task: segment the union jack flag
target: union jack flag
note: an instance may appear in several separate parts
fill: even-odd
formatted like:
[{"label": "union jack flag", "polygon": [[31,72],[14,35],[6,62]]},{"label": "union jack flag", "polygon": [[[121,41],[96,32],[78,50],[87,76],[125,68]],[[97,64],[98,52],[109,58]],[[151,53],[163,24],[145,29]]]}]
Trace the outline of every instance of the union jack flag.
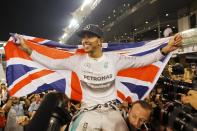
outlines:
[{"label": "union jack flag", "polygon": [[[83,101],[83,89],[77,76],[75,72],[67,70],[51,70],[36,62],[31,59],[30,56],[20,49],[16,43],[14,38],[10,37],[5,47],[5,51],[7,64],[6,74],[8,86],[9,94],[13,96],[21,97],[31,93],[35,93],[45,91],[50,89],[54,89],[61,92],[65,93],[69,98],[79,101]],[[171,53],[161,60],[144,67],[136,68],[131,68],[120,71],[117,76],[115,82],[115,86],[117,89],[117,99],[120,101],[126,100],[130,101],[134,101],[140,99],[144,99],[148,95],[155,85],[165,66],[171,57]],[[46,39],[27,36],[23,36],[29,46],[36,51],[51,58],[55,59],[59,59],[66,58],[72,55],[84,53],[82,45],[65,45]],[[170,38],[157,39],[157,40],[141,42],[131,43],[103,43],[103,52],[114,52],[126,55],[141,56],[157,51],[160,48],[166,45]]]}]

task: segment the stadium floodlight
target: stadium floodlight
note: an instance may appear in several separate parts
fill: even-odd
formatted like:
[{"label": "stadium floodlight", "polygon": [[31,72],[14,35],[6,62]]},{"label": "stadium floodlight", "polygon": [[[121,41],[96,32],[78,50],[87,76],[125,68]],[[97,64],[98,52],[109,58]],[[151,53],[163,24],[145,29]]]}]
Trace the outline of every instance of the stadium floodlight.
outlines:
[{"label": "stadium floodlight", "polygon": [[70,23],[69,28],[73,27],[77,27],[79,24],[77,20],[73,18]]},{"label": "stadium floodlight", "polygon": [[61,44],[65,43],[64,42],[60,40],[59,43]]},{"label": "stadium floodlight", "polygon": [[91,7],[92,11],[101,1],[102,0],[95,0],[92,5]]},{"label": "stadium floodlight", "polygon": [[90,4],[93,0],[84,0],[84,1],[81,7],[81,11],[83,11],[84,7]]},{"label": "stadium floodlight", "polygon": [[65,34],[61,37],[64,39],[68,34],[67,33],[63,33]]}]

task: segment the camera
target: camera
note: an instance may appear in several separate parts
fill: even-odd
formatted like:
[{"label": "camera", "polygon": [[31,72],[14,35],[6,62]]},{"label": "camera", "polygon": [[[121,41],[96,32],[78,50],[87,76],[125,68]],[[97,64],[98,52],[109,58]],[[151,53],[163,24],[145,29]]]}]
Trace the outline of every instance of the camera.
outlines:
[{"label": "camera", "polygon": [[168,103],[165,108],[161,110],[162,115],[162,124],[173,129],[175,131],[193,131],[197,130],[197,114],[195,110],[190,106],[188,105],[184,105],[179,102],[180,101],[175,100],[175,101]]},{"label": "camera", "polygon": [[64,94],[60,93],[49,93],[49,95],[53,95],[57,98],[55,106],[51,114],[47,131],[59,131],[61,127],[62,126],[69,123],[70,122],[72,118],[71,113],[65,108],[67,108],[68,100],[68,99]]},{"label": "camera", "polygon": [[180,102],[181,96],[181,94],[187,94],[189,90],[193,89],[193,85],[189,83],[187,83],[180,81],[173,81],[169,78],[167,77],[164,77],[160,78],[157,84],[158,87],[162,87],[163,90],[161,95],[163,102],[163,106],[160,111],[160,118],[162,125],[166,126],[164,127],[169,127],[173,129],[175,131],[192,131],[197,130],[197,113],[195,109],[189,105],[185,105]]},{"label": "camera", "polygon": [[72,117],[70,113],[67,109],[68,102],[69,100],[65,94],[56,92],[52,92],[45,95],[45,96],[40,106],[36,112],[34,116],[27,126],[26,125],[25,131],[59,131],[62,126],[69,123],[71,121]]},{"label": "camera", "polygon": [[187,83],[182,81],[174,81],[176,80],[172,81],[170,78],[166,77],[163,77],[159,79],[157,85],[157,86],[161,86],[163,89],[162,93],[162,97],[167,100],[171,100],[169,101],[176,99],[174,100],[179,100],[181,96],[181,94],[187,94],[189,90],[191,90],[193,86],[191,83]]},{"label": "camera", "polygon": [[55,131],[60,130],[60,127],[64,125],[69,123],[71,121],[72,117],[69,111],[64,108],[66,106],[65,103],[61,102],[55,107],[55,108],[51,115],[50,122],[49,120],[49,125],[47,131]]}]

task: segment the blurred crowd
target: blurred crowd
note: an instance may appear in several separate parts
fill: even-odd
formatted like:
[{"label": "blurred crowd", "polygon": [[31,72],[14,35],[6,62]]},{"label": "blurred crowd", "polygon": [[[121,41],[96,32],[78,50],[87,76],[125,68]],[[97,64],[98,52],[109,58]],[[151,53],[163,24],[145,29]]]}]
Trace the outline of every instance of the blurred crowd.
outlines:
[{"label": "blurred crowd", "polygon": [[[2,81],[0,81],[0,131],[22,131],[24,130],[23,126],[27,125],[32,119],[33,118],[41,103],[45,95],[51,92],[57,92],[54,90],[49,90],[45,92],[37,93],[33,93],[23,97],[10,97],[8,91],[7,85],[6,82]],[[70,100],[68,107],[69,112],[73,115],[80,109],[80,103],[75,101]]]},{"label": "blurred crowd", "polygon": [[[174,63],[176,64],[168,64],[164,70],[157,83],[155,87],[150,94],[146,99],[146,100],[150,105],[151,103],[152,111],[152,119],[151,121],[154,126],[155,130],[161,131],[166,130],[170,131],[175,130],[180,131],[185,130],[192,131],[196,129],[197,129],[197,74],[197,67],[195,63],[190,64],[184,67],[183,64],[179,63]],[[181,120],[182,118],[182,121],[178,121]]]},{"label": "blurred crowd", "polygon": [[193,82],[196,78],[196,72],[197,72],[196,70],[197,66],[196,68],[196,63],[192,63],[188,65],[184,66],[182,65],[184,64],[178,63],[174,63],[176,64],[171,65],[173,64],[169,64],[166,68],[167,69],[163,72],[163,76],[169,77],[172,80],[176,81],[180,81],[188,83],[193,83]]},{"label": "blurred crowd", "polygon": [[1,102],[0,111],[0,130],[10,131],[14,131],[23,130],[23,125],[27,124],[29,120],[31,120],[35,113],[37,109],[38,109],[44,95],[43,93],[37,94],[31,94],[31,95],[18,98],[19,97],[9,97],[7,89],[6,83],[1,83],[0,90],[1,94],[0,95],[0,104]]}]

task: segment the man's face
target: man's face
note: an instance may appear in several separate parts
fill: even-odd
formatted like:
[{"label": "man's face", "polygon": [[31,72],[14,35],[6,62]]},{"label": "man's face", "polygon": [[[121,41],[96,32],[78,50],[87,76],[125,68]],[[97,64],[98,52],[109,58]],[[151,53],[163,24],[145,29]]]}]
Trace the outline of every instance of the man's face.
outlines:
[{"label": "man's face", "polygon": [[90,34],[85,34],[82,38],[82,44],[86,53],[90,53],[95,51],[96,50],[101,48],[101,39],[94,35]]},{"label": "man's face", "polygon": [[39,101],[40,100],[40,96],[41,95],[37,94],[35,96],[35,101]]},{"label": "man's face", "polygon": [[136,128],[140,128],[140,127],[143,123],[148,121],[150,116],[151,111],[147,109],[145,109],[142,107],[141,106],[141,105],[137,103],[138,104],[135,104],[129,112],[129,123],[135,127]]}]

